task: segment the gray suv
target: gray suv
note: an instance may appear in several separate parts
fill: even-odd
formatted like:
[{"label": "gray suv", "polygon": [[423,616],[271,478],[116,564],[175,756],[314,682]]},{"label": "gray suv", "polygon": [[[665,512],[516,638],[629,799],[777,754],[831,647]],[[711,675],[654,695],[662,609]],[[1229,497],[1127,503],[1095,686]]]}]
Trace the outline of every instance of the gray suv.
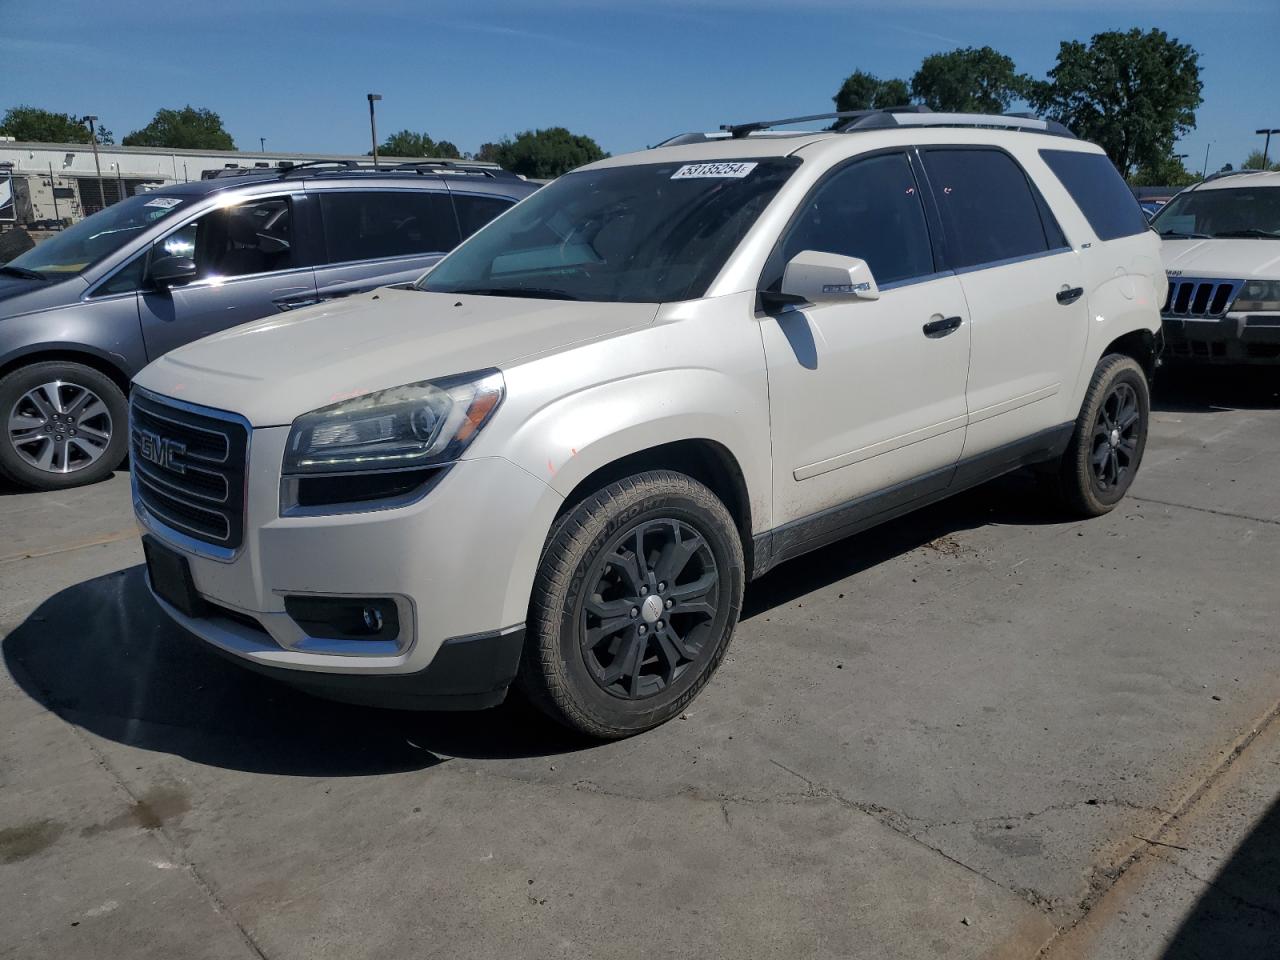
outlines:
[{"label": "gray suv", "polygon": [[480,164],[419,163],[378,170],[348,162],[325,161],[176,185],[131,197],[88,218],[0,268],[0,471],[20,484],[39,489],[59,489],[99,480],[117,467],[128,453],[126,392],[131,378],[149,362],[185,343],[250,320],[414,279],[462,240],[538,187],[505,170]]}]

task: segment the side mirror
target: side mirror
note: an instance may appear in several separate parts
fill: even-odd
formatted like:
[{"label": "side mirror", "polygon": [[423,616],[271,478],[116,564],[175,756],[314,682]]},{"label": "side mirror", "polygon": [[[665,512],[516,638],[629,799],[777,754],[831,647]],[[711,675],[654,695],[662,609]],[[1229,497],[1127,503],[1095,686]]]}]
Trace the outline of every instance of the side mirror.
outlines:
[{"label": "side mirror", "polygon": [[863,259],[804,249],[787,263],[782,281],[781,292],[785,299],[816,304],[857,300],[874,300],[879,298],[878,286],[867,263]]},{"label": "side mirror", "polygon": [[188,282],[196,277],[197,269],[194,260],[188,257],[174,256],[167,256],[156,259],[151,263],[148,274],[150,280],[158,286],[164,288]]}]

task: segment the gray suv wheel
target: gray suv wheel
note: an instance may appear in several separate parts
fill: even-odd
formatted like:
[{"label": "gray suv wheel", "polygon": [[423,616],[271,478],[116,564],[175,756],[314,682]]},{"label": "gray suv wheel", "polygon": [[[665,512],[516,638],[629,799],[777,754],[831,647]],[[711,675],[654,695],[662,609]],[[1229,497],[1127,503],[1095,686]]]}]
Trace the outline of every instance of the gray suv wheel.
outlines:
[{"label": "gray suv wheel", "polygon": [[3,431],[0,435],[0,470],[20,484],[37,489],[60,489],[94,481],[109,475],[122,461],[126,452],[127,406],[123,392],[109,377],[90,367],[70,362],[48,361],[21,368],[0,379],[0,415]]}]

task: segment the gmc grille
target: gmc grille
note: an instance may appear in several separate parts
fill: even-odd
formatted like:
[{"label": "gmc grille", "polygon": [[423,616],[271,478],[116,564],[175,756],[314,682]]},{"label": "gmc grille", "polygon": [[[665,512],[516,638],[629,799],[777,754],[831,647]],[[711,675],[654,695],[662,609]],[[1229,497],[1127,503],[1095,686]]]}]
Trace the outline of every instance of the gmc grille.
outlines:
[{"label": "gmc grille", "polygon": [[1224,316],[1243,282],[1242,280],[1192,279],[1170,279],[1168,295],[1161,312],[1163,316],[1177,318],[1212,318]]},{"label": "gmc grille", "polygon": [[146,510],[159,522],[194,539],[232,551],[239,547],[243,539],[245,484],[248,437],[247,427],[232,415],[205,408],[197,412],[185,406],[177,406],[159,397],[135,388],[130,399],[130,455],[137,496]]}]

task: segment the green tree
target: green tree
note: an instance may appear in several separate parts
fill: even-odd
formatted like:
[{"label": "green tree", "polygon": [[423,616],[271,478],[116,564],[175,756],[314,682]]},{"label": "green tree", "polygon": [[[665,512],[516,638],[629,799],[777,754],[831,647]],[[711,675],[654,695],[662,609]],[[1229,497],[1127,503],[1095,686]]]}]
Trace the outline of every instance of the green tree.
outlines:
[{"label": "green tree", "polygon": [[1242,165],[1242,169],[1257,170],[1280,170],[1280,163],[1271,162],[1269,158],[1265,158],[1262,150],[1254,150],[1249,155]]},{"label": "green tree", "polygon": [[1153,165],[1142,165],[1129,179],[1131,186],[1172,186],[1179,187],[1191,185],[1199,180],[1198,175],[1188,170],[1180,157],[1169,155]]},{"label": "green tree", "polygon": [[405,129],[390,135],[379,147],[380,155],[403,157],[458,158],[462,155],[455,143],[445,140],[435,141],[426,132],[418,133]]},{"label": "green tree", "polygon": [[[58,113],[25,105],[20,105],[8,109],[0,121],[0,135],[11,136],[20,141],[51,143],[88,143],[90,139],[88,126],[71,114]],[[99,144],[113,144],[114,140],[112,133],[99,123],[96,132],[96,138]]]},{"label": "green tree", "polygon": [[838,112],[884,108],[907,105],[910,101],[910,92],[906,82],[896,78],[884,80],[862,70],[855,70],[844,81],[832,99]]},{"label": "green tree", "polygon": [[1046,115],[1067,125],[1078,135],[1101,144],[1122,174],[1129,175],[1138,167],[1157,165],[1172,152],[1173,142],[1194,128],[1196,110],[1202,102],[1198,52],[1155,28],[1145,32],[1136,28],[1124,32],[1114,31],[1095,34],[1087,45],[1078,41],[1062,41],[1055,67],[1049,73],[1047,80],[1033,84],[1028,99]]},{"label": "green tree", "polygon": [[562,126],[521,132],[513,138],[505,138],[498,142],[483,144],[477,155],[477,159],[500,164],[504,168],[527,177],[546,179],[557,177],[574,168],[608,156],[592,138],[574,134]]},{"label": "green tree", "polygon": [[188,105],[180,109],[160,109],[146,126],[125,136],[122,141],[123,145],[194,149],[235,150],[235,145],[231,137],[224,129],[219,115],[205,108],[196,108]]},{"label": "green tree", "polygon": [[934,110],[953,112],[971,112],[997,114],[1007,112],[1011,103],[1024,94],[1028,80],[1017,71],[1013,60],[988,46],[979,48],[966,48],[932,55],[924,59],[911,81],[911,93],[920,102]]}]

